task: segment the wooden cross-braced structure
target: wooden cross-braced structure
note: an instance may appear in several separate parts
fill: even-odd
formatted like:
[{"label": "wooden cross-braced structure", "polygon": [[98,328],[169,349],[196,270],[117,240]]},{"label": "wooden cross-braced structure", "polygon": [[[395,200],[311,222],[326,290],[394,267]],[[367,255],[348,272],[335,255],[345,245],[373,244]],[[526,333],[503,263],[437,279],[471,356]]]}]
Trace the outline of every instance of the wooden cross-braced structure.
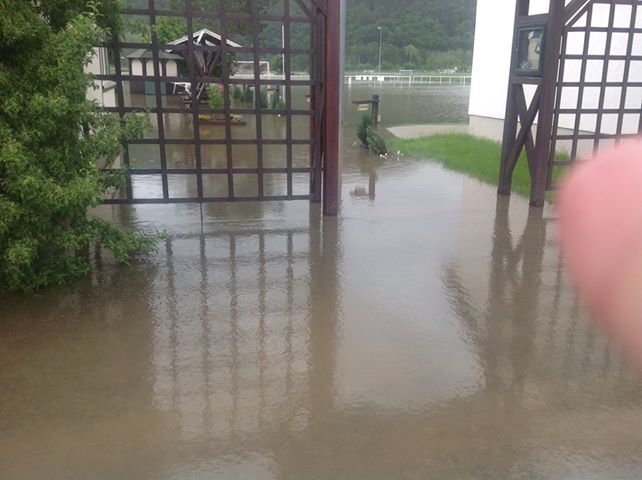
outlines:
[{"label": "wooden cross-braced structure", "polygon": [[[510,194],[513,172],[522,152],[525,151],[531,180],[531,204],[538,207],[544,204],[546,192],[554,188],[554,169],[567,167],[580,157],[604,145],[642,134],[642,0],[550,0],[548,14],[530,15],[530,0],[517,0],[513,41],[513,50],[504,128],[499,187],[499,194]],[[519,72],[520,34],[537,25],[544,33],[545,41],[541,42],[541,62],[539,71],[532,73]],[[568,154],[558,159],[558,150]]]}]

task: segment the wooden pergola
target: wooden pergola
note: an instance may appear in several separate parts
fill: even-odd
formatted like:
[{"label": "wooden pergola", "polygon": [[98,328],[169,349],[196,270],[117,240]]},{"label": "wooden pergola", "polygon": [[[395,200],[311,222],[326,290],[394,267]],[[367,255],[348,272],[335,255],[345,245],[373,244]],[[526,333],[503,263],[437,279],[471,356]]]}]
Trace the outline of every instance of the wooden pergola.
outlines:
[{"label": "wooden pergola", "polygon": [[[126,187],[119,198],[105,198],[104,204],[151,204],[307,200],[322,203],[325,215],[337,216],[339,205],[339,146],[341,75],[342,0],[282,0],[282,11],[267,13],[262,11],[258,0],[248,0],[246,9],[240,11],[222,0],[212,0],[207,9],[193,0],[187,0],[183,9],[167,9],[165,2],[147,0],[142,8],[126,8],[120,13],[148,18],[151,35],[148,42],[130,42],[116,35],[101,46],[109,50],[114,61],[113,70],[96,76],[97,80],[115,82],[116,106],[104,109],[119,115],[124,123],[126,116],[136,112],[136,108],[124,105],[124,84],[133,81],[144,81],[154,85],[156,106],[148,110],[157,125],[157,138],[138,139],[129,143],[151,145],[160,152],[157,168],[134,168],[131,164],[127,144],[123,156],[123,163],[127,170]],[[232,106],[230,91],[238,86],[252,88],[258,93],[263,88],[282,87],[285,93],[285,109],[266,111],[257,94],[251,109]],[[221,63],[221,75],[212,76],[213,68],[221,59],[233,54],[251,55],[254,69],[252,78],[234,78],[226,61]],[[124,70],[120,60],[123,53],[135,49],[144,49],[150,52],[153,68],[135,77]],[[170,17],[185,19],[186,36],[174,42],[165,45],[158,40],[157,19]],[[181,82],[190,86],[191,101],[183,107],[167,106],[163,99],[161,84]],[[156,176],[161,179],[162,196],[155,198],[135,197],[132,186],[132,176]],[[168,165],[166,147],[174,145],[194,146],[195,166],[188,168],[173,168]],[[198,115],[219,114],[228,119],[223,138],[204,138],[200,131]],[[176,139],[167,135],[165,117],[177,114],[191,118],[194,137]],[[254,115],[256,126],[256,139],[237,138],[232,134],[231,115]],[[283,46],[279,48],[260,45],[261,23],[278,22],[283,25]],[[284,79],[266,79],[260,75],[261,61],[267,55],[284,55]],[[275,140],[263,136],[261,124],[264,115],[278,115],[285,120],[286,138]],[[227,163],[226,168],[207,167],[202,160],[201,147],[205,145],[222,145],[226,151]],[[160,68],[160,60],[167,51],[185,58],[190,73],[170,76]],[[222,109],[212,109],[197,101],[206,85],[219,84],[226,102]],[[232,148],[239,145],[255,145],[257,154],[256,168],[245,168],[233,159]],[[285,168],[270,168],[264,164],[264,149],[266,145],[284,147],[286,151]],[[196,189],[191,195],[174,196],[169,187],[169,177],[195,178]],[[248,25],[252,46],[244,47],[231,41],[229,35],[232,23],[241,21]],[[265,178],[273,173],[287,177],[287,191],[280,195],[269,195],[265,186]],[[256,175],[256,195],[242,196],[235,189],[235,176]],[[292,58],[297,55],[309,57],[310,79],[292,78]],[[292,104],[292,89],[305,86],[310,89],[309,109],[295,109]],[[226,193],[209,195],[204,188],[204,176],[226,179]],[[293,148],[302,146],[310,148],[310,165],[294,166]],[[306,139],[294,138],[293,123],[305,117],[309,118],[310,132]],[[304,194],[296,194],[293,187],[293,175],[310,175],[310,189]],[[310,31],[309,41],[294,45],[292,31],[293,25],[305,25]],[[218,22],[219,33],[194,29],[195,20]]]},{"label": "wooden pergola", "polygon": [[[622,138],[638,136],[642,132],[642,105],[627,105],[627,92],[642,86],[642,82],[631,81],[632,64],[642,62],[642,55],[635,55],[635,38],[642,38],[642,25],[638,25],[639,14],[642,10],[642,0],[550,0],[548,14],[530,15],[530,0],[517,0],[514,25],[513,50],[505,119],[499,186],[499,194],[510,195],[513,171],[523,150],[526,154],[531,180],[531,204],[538,207],[544,205],[546,192],[554,188],[553,172],[556,167],[566,167],[578,158],[578,144],[588,141],[596,151],[605,140],[619,142]],[[577,91],[577,103],[571,108],[564,108],[561,101],[563,93],[571,88]],[[614,54],[611,48],[615,35],[627,35],[625,52]],[[582,52],[578,54],[568,50],[570,35],[583,35]],[[587,107],[583,101],[588,88],[599,90],[597,105]],[[591,52],[591,38],[597,35],[605,42],[603,54],[597,55]],[[622,79],[613,80],[609,74],[611,62],[624,63]],[[570,145],[569,159],[556,159],[556,148],[562,140]],[[588,63],[601,65],[598,81],[587,78]],[[619,91],[616,108],[606,105],[607,89]],[[580,64],[579,80],[570,76],[566,67],[571,60]],[[584,131],[581,124],[583,115],[595,116],[595,127]],[[616,126],[611,129],[605,128],[605,115],[617,116]],[[594,13],[597,7],[608,8],[608,19],[600,18]],[[562,128],[560,116],[572,117],[572,128]],[[636,115],[638,128],[634,131],[625,128],[625,117],[629,124]],[[527,103],[526,85],[532,85],[535,89],[532,99]],[[622,25],[622,17],[627,18],[626,24]]]}]

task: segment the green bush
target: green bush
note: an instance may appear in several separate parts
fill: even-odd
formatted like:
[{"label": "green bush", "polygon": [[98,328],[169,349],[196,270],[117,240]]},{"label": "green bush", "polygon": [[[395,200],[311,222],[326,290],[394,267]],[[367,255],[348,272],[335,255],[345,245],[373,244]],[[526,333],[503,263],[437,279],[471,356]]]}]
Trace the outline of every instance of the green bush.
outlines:
[{"label": "green bush", "polygon": [[358,127],[357,136],[361,142],[362,146],[367,147],[368,145],[368,130],[372,128],[373,123],[370,115],[364,114],[363,113],[360,123]]},{"label": "green bush", "polygon": [[253,103],[254,101],[254,93],[251,87],[246,87],[243,93],[242,100],[245,103]]},{"label": "green bush", "polygon": [[367,144],[369,149],[373,152],[379,155],[387,155],[388,150],[387,149],[386,143],[381,136],[378,135],[374,129],[370,128],[369,127],[367,135]]},{"label": "green bush", "polygon": [[268,93],[266,89],[261,89],[260,92],[260,107],[266,110],[269,106]]},{"label": "green bush", "polygon": [[370,149],[373,152],[380,155],[387,155],[387,148],[386,143],[380,135],[373,129],[373,122],[370,116],[366,114],[364,114],[361,119],[360,123],[358,127],[357,135],[363,147]]},{"label": "green bush", "polygon": [[118,117],[103,112],[96,103],[86,100],[86,92],[93,80],[82,71],[91,49],[103,39],[107,28],[117,29],[117,0],[105,0],[64,2],[66,7],[62,9],[60,0],[41,0],[37,2],[5,0],[0,17],[0,158],[0,291],[28,291],[69,281],[90,271],[92,264],[83,253],[96,243],[113,252],[119,261],[128,262],[134,253],[150,251],[155,247],[156,239],[88,216],[88,208],[97,206],[102,200],[105,190],[123,187],[124,171],[116,170],[108,173],[98,169],[97,164],[112,166],[122,150],[122,141],[142,136],[146,123],[145,118],[131,117],[122,125]]},{"label": "green bush", "polygon": [[208,88],[208,106],[212,109],[219,109],[219,110],[224,108],[224,97],[223,93],[219,90],[219,86],[216,84],[210,84]]}]

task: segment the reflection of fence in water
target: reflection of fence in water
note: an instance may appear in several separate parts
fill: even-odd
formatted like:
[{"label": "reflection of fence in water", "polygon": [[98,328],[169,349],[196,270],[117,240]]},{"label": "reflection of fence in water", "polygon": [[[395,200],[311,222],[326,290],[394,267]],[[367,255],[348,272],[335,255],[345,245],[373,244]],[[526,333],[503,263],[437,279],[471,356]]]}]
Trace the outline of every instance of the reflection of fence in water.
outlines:
[{"label": "reflection of fence in water", "polygon": [[551,222],[543,218],[540,210],[530,210],[524,230],[518,238],[514,237],[509,220],[506,199],[500,197],[495,218],[486,305],[475,302],[465,283],[466,265],[446,264],[443,274],[443,283],[450,302],[465,330],[471,347],[479,356],[484,368],[486,389],[516,389],[520,391],[530,383],[548,379],[551,389],[563,384],[572,391],[572,381],[581,381],[585,384],[602,384],[605,380],[617,384],[628,379],[631,371],[618,351],[596,328],[574,294],[565,277],[563,263],[554,242]]},{"label": "reflection of fence in water", "polygon": [[[156,401],[160,408],[172,411],[180,417],[186,435],[197,437],[206,435],[220,438],[257,431],[263,427],[266,418],[281,418],[294,410],[291,405],[300,405],[304,415],[296,420],[304,423],[308,396],[307,353],[309,328],[307,310],[310,299],[310,233],[306,230],[290,230],[179,239],[167,243],[167,270],[155,283],[159,298],[166,298],[165,302],[157,304],[159,322],[154,326],[154,389]],[[173,281],[176,268],[182,268],[176,260],[189,251],[198,263],[190,272],[181,271],[181,289],[177,289]],[[200,250],[200,259],[193,254]]]}]

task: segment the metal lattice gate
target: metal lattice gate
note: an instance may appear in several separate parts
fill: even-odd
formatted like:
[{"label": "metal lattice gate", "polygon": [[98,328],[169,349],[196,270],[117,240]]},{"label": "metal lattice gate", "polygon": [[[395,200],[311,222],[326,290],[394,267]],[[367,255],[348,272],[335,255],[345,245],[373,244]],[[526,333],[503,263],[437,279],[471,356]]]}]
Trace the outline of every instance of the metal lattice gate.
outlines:
[{"label": "metal lattice gate", "polygon": [[[328,40],[328,33],[338,22],[338,2],[309,0],[128,0],[122,14],[122,25],[100,49],[101,71],[95,77],[103,99],[112,95],[113,101],[102,101],[107,111],[125,120],[127,116],[146,111],[151,122],[143,137],[126,143],[119,167],[127,168],[126,187],[105,200],[106,204],[185,203],[286,200],[320,200],[325,192],[325,213],[336,214],[338,147],[331,141],[338,136],[338,124],[328,127],[338,114],[338,41]],[[324,170],[334,177],[323,179]]]}]

